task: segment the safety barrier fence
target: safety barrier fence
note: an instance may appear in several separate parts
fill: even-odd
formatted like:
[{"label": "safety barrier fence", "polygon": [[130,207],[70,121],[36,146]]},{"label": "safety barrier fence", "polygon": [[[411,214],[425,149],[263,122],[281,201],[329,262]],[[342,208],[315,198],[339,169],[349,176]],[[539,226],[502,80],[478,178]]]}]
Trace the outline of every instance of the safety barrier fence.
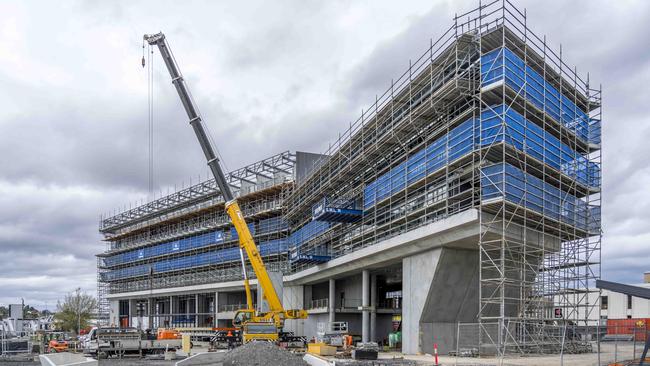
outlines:
[{"label": "safety barrier fence", "polygon": [[[457,323],[456,340],[452,346],[441,351],[444,355],[457,356],[451,363],[459,365],[471,363],[469,359],[477,357],[503,359],[499,364],[507,365],[519,364],[511,361],[522,360],[521,355],[534,354],[539,364],[547,364],[570,365],[574,364],[607,365],[638,365],[643,354],[650,332],[644,319],[622,319],[614,321],[608,320],[599,325],[594,319],[580,324],[560,321],[544,324],[520,321],[508,321],[505,327],[500,327],[498,323]],[[540,353],[545,355],[543,360],[539,358]],[[626,321],[633,325],[620,324]],[[648,364],[647,358],[644,364]]]}]

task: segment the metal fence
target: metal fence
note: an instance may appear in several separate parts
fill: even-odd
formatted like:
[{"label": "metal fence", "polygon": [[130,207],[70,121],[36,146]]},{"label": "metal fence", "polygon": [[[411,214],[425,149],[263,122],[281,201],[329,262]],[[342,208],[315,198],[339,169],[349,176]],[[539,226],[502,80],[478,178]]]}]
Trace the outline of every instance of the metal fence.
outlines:
[{"label": "metal fence", "polygon": [[[448,354],[454,358],[454,364],[459,365],[472,364],[471,358],[492,358],[502,365],[507,365],[519,358],[533,355],[541,363],[556,363],[560,365],[639,365],[647,342],[650,338],[650,322],[646,319],[624,319],[611,321],[601,326],[594,322],[589,326],[576,326],[570,322],[561,323],[550,321],[546,324],[523,324],[517,320],[503,326],[497,323],[457,323],[455,349]],[[643,364],[650,365],[650,358],[646,358]],[[531,333],[524,336],[525,332]],[[498,344],[503,346],[499,349]],[[503,349],[509,347],[513,349]],[[650,353],[645,356],[650,357]]]}]

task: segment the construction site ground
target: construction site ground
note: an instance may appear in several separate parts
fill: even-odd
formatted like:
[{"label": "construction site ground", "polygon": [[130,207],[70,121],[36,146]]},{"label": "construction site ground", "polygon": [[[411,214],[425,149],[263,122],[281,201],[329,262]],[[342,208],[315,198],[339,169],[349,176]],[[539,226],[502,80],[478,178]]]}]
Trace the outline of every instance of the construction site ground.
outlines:
[{"label": "construction site ground", "polygon": [[[553,366],[561,364],[561,359],[559,355],[536,356],[509,356],[502,359],[493,357],[478,358],[462,357],[457,358],[443,355],[439,355],[439,365],[487,365],[528,366]],[[601,343],[600,365],[608,365],[617,361],[621,364],[625,364],[634,357],[639,358],[643,348],[642,344],[637,343],[635,352],[635,345],[630,342],[619,342],[618,344],[612,343]],[[99,365],[124,365],[172,366],[186,357],[180,356],[178,360],[170,361],[149,358],[141,359],[136,358],[112,359],[100,360]],[[398,352],[381,352],[378,357],[383,360],[396,359],[410,360],[414,361],[419,365],[435,365],[435,358],[431,355],[404,355]],[[563,365],[587,366],[598,365],[598,356],[596,352],[587,354],[568,354],[563,356]],[[41,364],[37,361],[29,361],[23,358],[13,361],[0,359],[0,366],[34,366]],[[195,348],[192,353],[206,352],[208,349]],[[218,366],[222,364],[217,361],[209,364]],[[191,365],[195,363],[184,362],[180,365]],[[342,360],[331,357],[330,360]],[[215,355],[219,360],[221,355]]]}]

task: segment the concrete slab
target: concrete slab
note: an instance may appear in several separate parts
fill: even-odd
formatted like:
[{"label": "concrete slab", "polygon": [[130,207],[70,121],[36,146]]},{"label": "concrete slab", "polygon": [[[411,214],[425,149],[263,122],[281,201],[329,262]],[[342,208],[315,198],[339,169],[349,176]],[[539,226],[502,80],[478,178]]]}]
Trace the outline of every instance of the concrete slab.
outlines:
[{"label": "concrete slab", "polygon": [[201,352],[203,353],[198,353],[175,363],[176,366],[197,366],[202,365],[209,366],[207,365],[216,366],[221,366],[226,353],[227,352]]},{"label": "concrete slab", "polygon": [[94,359],[86,357],[82,354],[71,353],[65,352],[60,353],[56,353],[40,355],[38,356],[42,366],[65,366],[80,365],[87,366],[98,365],[98,361]]}]

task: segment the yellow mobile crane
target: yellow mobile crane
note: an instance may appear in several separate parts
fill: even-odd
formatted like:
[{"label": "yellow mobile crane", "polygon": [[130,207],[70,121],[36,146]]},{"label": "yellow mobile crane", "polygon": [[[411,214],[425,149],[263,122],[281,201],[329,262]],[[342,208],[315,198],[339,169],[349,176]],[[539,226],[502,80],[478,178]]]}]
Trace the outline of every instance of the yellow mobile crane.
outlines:
[{"label": "yellow mobile crane", "polygon": [[[157,46],[168,70],[194,131],[199,142],[218,187],[225,201],[225,208],[238,234],[240,254],[248,308],[237,311],[232,324],[241,330],[243,343],[254,340],[267,340],[285,342],[295,342],[300,337],[296,337],[291,333],[283,332],[283,328],[285,319],[303,319],[307,318],[307,311],[300,309],[284,309],[270,279],[262,258],[246,223],[239,205],[230,188],[214,150],[205,132],[201,117],[166,40],[165,35],[161,32],[153,35],[144,35],[144,39],[150,46]],[[262,289],[264,298],[268,302],[269,311],[264,313],[254,310],[244,255],[245,251],[258,280],[258,284]],[[142,62],[143,66],[145,61],[143,56]]]}]

